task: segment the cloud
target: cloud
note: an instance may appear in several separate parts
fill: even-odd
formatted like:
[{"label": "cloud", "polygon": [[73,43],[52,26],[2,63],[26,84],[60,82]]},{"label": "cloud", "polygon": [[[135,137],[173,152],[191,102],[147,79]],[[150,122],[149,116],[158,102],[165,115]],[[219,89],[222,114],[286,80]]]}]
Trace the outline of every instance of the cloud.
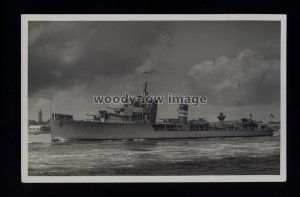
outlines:
[{"label": "cloud", "polygon": [[214,68],[213,69],[214,63],[211,61],[205,61],[200,64],[197,64],[193,65],[191,69],[189,70],[188,74],[192,76],[195,74],[193,73],[200,72],[208,72],[206,73],[212,72]]},{"label": "cloud", "polygon": [[[234,58],[230,60],[226,57],[222,57],[218,58],[214,61],[203,61],[202,63],[193,65],[187,73],[191,77],[190,84],[195,93],[207,94],[210,104],[227,105],[235,105],[239,93],[241,102],[243,106],[251,105],[278,104],[280,100],[280,63],[279,59],[267,59],[260,54],[248,49],[241,52]],[[238,85],[240,82],[240,90],[238,90]]]},{"label": "cloud", "polygon": [[153,45],[161,40],[161,32],[166,32],[166,26],[159,23],[148,24],[132,22],[29,22],[29,96],[40,90],[46,88],[55,87],[61,89],[65,89],[70,88],[76,85],[87,83],[92,79],[98,76],[120,76],[125,75],[134,71],[147,59],[147,47]]},{"label": "cloud", "polygon": [[[261,114],[262,108],[253,106],[271,106],[275,109],[279,108],[280,90],[280,24],[276,22],[238,21],[226,22],[204,21],[182,22],[176,21],[146,22],[108,22],[47,22],[29,22],[29,71],[29,112],[34,119],[40,107],[44,111],[49,111],[49,105],[45,101],[42,108],[42,100],[49,100],[52,95],[57,111],[71,113],[80,118],[86,112],[98,111],[101,106],[95,106],[91,99],[93,95],[121,95],[127,92],[131,94],[138,94],[142,91],[144,79],[142,73],[149,71],[149,90],[151,95],[165,95],[169,92],[182,95],[208,95],[208,103],[195,113],[204,113],[203,117],[214,116],[221,109],[236,105],[238,84],[240,80],[240,99],[243,106],[251,107]],[[176,106],[161,106],[159,112],[168,117],[176,110]]]},{"label": "cloud", "polygon": [[41,97],[42,98],[38,98],[36,104],[35,102],[35,107],[40,108],[44,107],[45,106],[50,105],[50,100],[46,99]]},{"label": "cloud", "polygon": [[152,64],[151,60],[146,60],[141,66],[136,69],[137,72],[142,74],[143,73],[148,72],[148,73],[152,71],[153,71]]}]

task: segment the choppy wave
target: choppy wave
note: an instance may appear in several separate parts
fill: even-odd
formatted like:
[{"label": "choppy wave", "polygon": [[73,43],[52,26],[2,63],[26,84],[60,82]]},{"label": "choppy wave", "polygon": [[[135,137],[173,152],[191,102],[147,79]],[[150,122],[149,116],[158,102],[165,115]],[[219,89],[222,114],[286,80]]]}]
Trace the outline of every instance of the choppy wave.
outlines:
[{"label": "choppy wave", "polygon": [[43,135],[39,142],[36,135],[33,140],[29,135],[29,175],[93,175],[212,175],[235,174],[279,174],[279,155],[280,151],[279,142],[279,136],[261,137],[214,138],[202,138],[189,140],[185,139],[179,140],[118,140],[88,141],[82,140],[78,141],[56,142],[52,142]]}]

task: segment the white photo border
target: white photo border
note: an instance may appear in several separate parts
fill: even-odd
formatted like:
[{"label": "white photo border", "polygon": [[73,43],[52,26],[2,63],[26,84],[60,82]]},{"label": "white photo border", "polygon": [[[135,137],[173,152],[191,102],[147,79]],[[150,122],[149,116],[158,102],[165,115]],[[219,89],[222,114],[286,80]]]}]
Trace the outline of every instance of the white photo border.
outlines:
[{"label": "white photo border", "polygon": [[[286,31],[286,23],[287,19],[285,14],[146,14],[61,14],[22,14],[21,17],[21,181],[24,183],[124,183],[153,182],[282,182],[286,181],[286,124]],[[281,50],[280,61],[281,69],[280,77],[281,81],[280,115],[281,126],[280,141],[280,175],[233,175],[209,176],[205,175],[185,176],[28,176],[28,22],[30,21],[280,21],[281,25]]]}]

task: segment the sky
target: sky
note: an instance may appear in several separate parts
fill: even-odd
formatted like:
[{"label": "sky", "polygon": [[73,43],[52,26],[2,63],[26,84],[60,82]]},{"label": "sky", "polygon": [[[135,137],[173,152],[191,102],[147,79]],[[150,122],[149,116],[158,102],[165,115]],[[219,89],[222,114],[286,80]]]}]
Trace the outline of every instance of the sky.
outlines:
[{"label": "sky", "polygon": [[[29,21],[28,41],[28,95],[29,119],[38,120],[38,110],[43,110],[43,120],[49,119],[50,109],[50,100],[52,100],[52,112],[73,114],[76,119],[87,119],[86,113],[95,113],[101,109],[106,109],[106,105],[96,105],[93,101],[93,95],[123,95],[127,92],[132,95],[137,95],[142,91],[145,71],[149,72],[149,89],[150,95],[162,95],[167,96],[168,91],[174,95],[190,95],[207,96],[207,104],[196,107],[189,107],[189,119],[206,118],[211,121],[216,121],[218,113],[223,112],[228,120],[236,119],[237,102],[238,96],[241,104],[241,117],[248,117],[252,113],[254,119],[268,121],[271,113],[279,120],[280,116],[280,22],[275,21],[111,21],[83,22]],[[159,106],[158,113],[158,118],[177,117],[177,106],[165,104]]]}]

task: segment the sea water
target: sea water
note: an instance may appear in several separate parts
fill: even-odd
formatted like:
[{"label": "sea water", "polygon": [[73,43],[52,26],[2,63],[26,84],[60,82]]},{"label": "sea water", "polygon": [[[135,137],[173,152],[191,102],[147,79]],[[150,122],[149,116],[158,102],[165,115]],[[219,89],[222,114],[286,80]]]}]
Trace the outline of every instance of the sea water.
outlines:
[{"label": "sea water", "polygon": [[58,142],[51,142],[51,134],[29,135],[28,144],[28,176],[92,176],[153,175],[279,175],[280,171],[280,136],[250,137],[214,138],[182,139],[168,139],[150,140],[146,139],[124,140],[81,140]]}]

